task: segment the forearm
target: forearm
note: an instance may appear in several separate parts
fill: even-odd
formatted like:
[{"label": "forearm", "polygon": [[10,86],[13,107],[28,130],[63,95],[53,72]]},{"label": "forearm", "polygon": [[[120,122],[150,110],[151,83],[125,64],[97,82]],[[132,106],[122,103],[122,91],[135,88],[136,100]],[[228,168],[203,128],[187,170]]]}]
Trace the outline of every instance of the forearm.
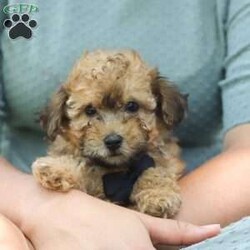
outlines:
[{"label": "forearm", "polygon": [[2,214],[8,218],[13,222],[25,233],[27,229],[27,220],[33,212],[34,214],[38,208],[47,202],[60,198],[66,194],[59,193],[55,193],[49,190],[47,190],[38,185],[32,175],[25,174],[17,169],[4,159],[0,157],[0,198],[2,202],[0,202],[0,214]]},{"label": "forearm", "polygon": [[226,152],[214,158],[189,175],[183,178],[180,182],[182,191],[183,203],[181,210],[177,217],[179,219],[198,224],[215,223],[219,223],[224,226],[245,216],[250,214],[250,201],[248,197],[250,197],[250,184],[249,180],[250,170],[250,149],[245,149],[243,150],[239,150],[231,154],[230,152]]},{"label": "forearm", "polygon": [[250,215],[250,184],[249,180],[250,170],[250,124],[244,125],[235,128],[226,135],[224,146],[224,152],[204,164],[196,170],[181,179],[180,183],[183,200],[183,204],[180,212],[177,217],[177,219],[199,224],[214,223],[219,223],[224,226],[245,216]]},{"label": "forearm", "polygon": [[32,185],[34,185],[32,177],[28,175],[23,173],[16,169],[4,159],[0,157],[0,198],[2,201],[0,204],[0,212],[7,217],[17,225],[20,226],[22,222],[22,219],[25,207],[24,208],[25,203],[30,203],[29,199],[36,199],[36,197],[29,197],[28,193]]}]

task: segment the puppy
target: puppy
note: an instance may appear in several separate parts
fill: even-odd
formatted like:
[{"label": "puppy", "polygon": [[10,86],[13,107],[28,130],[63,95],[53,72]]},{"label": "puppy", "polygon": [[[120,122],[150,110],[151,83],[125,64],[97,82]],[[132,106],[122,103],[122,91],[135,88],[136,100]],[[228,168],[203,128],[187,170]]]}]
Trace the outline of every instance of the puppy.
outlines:
[{"label": "puppy", "polygon": [[140,211],[154,216],[168,218],[174,216],[180,207],[181,200],[177,181],[184,168],[184,163],[180,158],[180,151],[175,139],[171,135],[171,130],[183,119],[187,105],[186,97],[180,94],[178,90],[164,78],[160,76],[157,70],[147,65],[135,51],[108,51],[99,50],[87,53],[77,62],[70,74],[67,81],[52,98],[41,117],[42,124],[47,133],[50,144],[47,156],[39,158],[32,164],[33,177],[44,187],[53,190],[65,192],[71,189],[78,189],[96,197]]}]

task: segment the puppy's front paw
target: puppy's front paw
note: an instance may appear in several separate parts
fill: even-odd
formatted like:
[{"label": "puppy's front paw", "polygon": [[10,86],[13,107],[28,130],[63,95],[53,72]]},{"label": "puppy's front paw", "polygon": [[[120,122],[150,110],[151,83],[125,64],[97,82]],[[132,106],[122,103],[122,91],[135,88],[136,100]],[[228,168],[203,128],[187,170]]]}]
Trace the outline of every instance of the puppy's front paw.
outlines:
[{"label": "puppy's front paw", "polygon": [[146,190],[142,191],[139,193],[134,197],[136,204],[137,207],[139,211],[153,216],[165,218],[170,218],[172,217],[178,212],[181,205],[181,199],[179,194],[173,191],[168,191],[168,192],[160,190],[155,190],[149,189],[151,190]]},{"label": "puppy's front paw", "polygon": [[77,177],[72,172],[67,169],[62,165],[63,163],[51,157],[41,157],[43,158],[38,158],[32,165],[32,171],[34,176],[39,183],[44,187],[48,189],[64,192],[68,191],[73,188],[77,188]]}]

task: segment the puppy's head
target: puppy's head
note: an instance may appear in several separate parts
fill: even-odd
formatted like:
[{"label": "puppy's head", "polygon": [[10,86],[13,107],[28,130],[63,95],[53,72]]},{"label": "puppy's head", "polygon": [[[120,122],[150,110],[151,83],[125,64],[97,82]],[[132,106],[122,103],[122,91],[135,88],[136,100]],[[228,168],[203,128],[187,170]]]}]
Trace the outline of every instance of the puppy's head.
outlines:
[{"label": "puppy's head", "polygon": [[170,130],[182,120],[186,106],[186,101],[176,88],[169,84],[166,79],[159,76],[158,72],[145,64],[136,52],[132,51],[115,52],[113,51],[97,51],[90,53],[86,53],[77,63],[74,67],[67,81],[55,95],[52,99],[43,117],[43,124],[51,141],[55,140],[57,135],[62,136],[80,152],[80,154],[92,160],[96,160],[108,165],[117,165],[124,164],[130,160],[133,156],[142,151],[146,151],[151,140],[152,134],[160,136],[158,132],[163,128],[168,131]]}]

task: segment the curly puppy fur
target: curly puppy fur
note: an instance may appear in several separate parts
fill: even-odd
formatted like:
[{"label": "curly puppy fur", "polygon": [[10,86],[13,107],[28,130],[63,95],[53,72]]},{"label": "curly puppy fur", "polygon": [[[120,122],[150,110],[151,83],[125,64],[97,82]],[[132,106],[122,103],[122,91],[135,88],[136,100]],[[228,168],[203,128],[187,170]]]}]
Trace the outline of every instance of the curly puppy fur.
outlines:
[{"label": "curly puppy fur", "polygon": [[[147,169],[137,180],[130,196],[131,208],[157,217],[171,217],[178,212],[181,202],[177,181],[184,168],[184,164],[180,157],[180,151],[175,139],[171,135],[171,129],[180,122],[185,114],[186,104],[186,98],[169,82],[164,78],[160,76],[157,70],[147,65],[136,52],[131,50],[121,51],[108,51],[99,50],[82,55],[81,59],[77,62],[69,76],[67,81],[52,98],[41,117],[42,124],[50,141],[48,156],[39,158],[33,163],[32,170],[37,181],[45,188],[64,192],[73,188],[81,190],[96,197],[107,200],[103,190],[102,176],[107,173],[126,170],[129,162],[139,152],[145,151],[155,160],[155,167]],[[105,138],[111,134],[116,134],[123,138],[121,146],[115,151],[108,149],[104,142]]]}]

